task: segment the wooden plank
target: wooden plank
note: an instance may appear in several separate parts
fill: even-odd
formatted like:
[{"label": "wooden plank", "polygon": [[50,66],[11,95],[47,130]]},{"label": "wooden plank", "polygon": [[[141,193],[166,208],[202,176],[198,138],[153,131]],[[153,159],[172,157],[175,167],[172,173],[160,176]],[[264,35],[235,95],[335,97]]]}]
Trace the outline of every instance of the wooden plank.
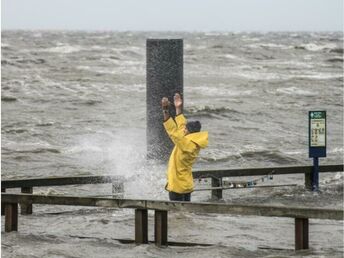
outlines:
[{"label": "wooden plank", "polygon": [[[27,215],[32,214],[32,204],[28,202],[22,202],[24,203],[20,203],[21,209],[21,214],[23,215]],[[33,188],[31,187],[22,187],[21,190],[22,193],[32,194],[33,192]]]},{"label": "wooden plank", "polygon": [[309,249],[309,220],[306,218],[295,218],[295,250]]},{"label": "wooden plank", "polygon": [[18,231],[18,203],[6,203],[4,204],[5,208],[5,232]]},{"label": "wooden plank", "polygon": [[74,177],[60,177],[40,178],[18,179],[2,180],[1,183],[2,187],[7,188],[31,187],[40,186],[56,186],[67,185],[90,184],[95,184],[112,183],[112,181],[122,181],[124,177],[116,176],[76,176]]},{"label": "wooden plank", "polygon": [[168,212],[166,211],[159,210],[155,210],[155,219],[154,230],[155,244],[160,247],[163,246],[167,246],[168,244]]},{"label": "wooden plank", "polygon": [[[193,178],[204,178],[215,177],[219,178],[226,177],[251,176],[259,176],[266,175],[274,171],[273,175],[284,174],[294,174],[311,173],[313,166],[290,166],[286,167],[278,167],[256,168],[233,169],[223,170],[215,170],[193,171]],[[339,165],[324,165],[319,167],[319,172],[343,172],[343,164]]]},{"label": "wooden plank", "polygon": [[135,212],[135,243],[138,244],[144,244],[148,243],[148,210],[146,209],[136,209]]},{"label": "wooden plank", "polygon": [[301,207],[290,207],[274,205],[267,206],[265,205],[248,205],[242,204],[195,202],[181,202],[158,200],[146,200],[124,199],[105,198],[85,197],[61,196],[55,196],[51,195],[47,196],[42,195],[16,194],[2,193],[1,202],[13,203],[30,202],[40,204],[63,205],[90,206],[104,207],[125,208],[148,209],[156,210],[177,211],[204,213],[219,213],[239,215],[243,215],[283,217],[324,219],[343,220],[344,211],[340,209],[313,208]]}]

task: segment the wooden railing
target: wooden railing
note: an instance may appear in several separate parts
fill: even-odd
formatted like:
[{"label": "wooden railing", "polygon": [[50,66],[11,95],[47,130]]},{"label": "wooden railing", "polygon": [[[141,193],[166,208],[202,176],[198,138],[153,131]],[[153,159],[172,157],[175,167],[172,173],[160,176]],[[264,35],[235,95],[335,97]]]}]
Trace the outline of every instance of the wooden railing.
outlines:
[{"label": "wooden railing", "polygon": [[[289,166],[287,167],[278,167],[234,169],[220,170],[214,170],[194,171],[192,176],[196,179],[203,178],[211,178],[211,185],[215,189],[211,190],[211,198],[214,200],[222,199],[222,195],[223,189],[216,189],[217,188],[222,185],[222,178],[229,177],[261,176],[274,172],[273,173],[274,175],[297,174],[305,174],[305,185],[307,189],[310,189],[310,179],[312,170],[312,166]],[[120,176],[74,176],[72,177],[57,177],[41,178],[19,179],[1,180],[1,191],[5,192],[7,188],[21,188],[21,193],[33,193],[33,187],[59,186],[66,185],[91,184],[113,183],[114,192],[116,192],[116,188],[123,189],[124,178]],[[343,164],[338,165],[324,165],[319,167],[319,172],[343,172]],[[28,204],[26,207],[24,203],[21,207],[21,214],[32,214],[32,205]],[[4,214],[2,208],[2,215]]]},{"label": "wooden railing", "polygon": [[157,246],[168,245],[168,212],[176,211],[204,213],[216,213],[249,216],[289,217],[295,219],[295,250],[309,249],[309,219],[320,219],[343,220],[344,210],[335,209],[276,206],[228,204],[212,203],[178,202],[151,200],[119,199],[107,198],[64,196],[52,196],[25,194],[16,194],[2,193],[1,197],[1,201],[5,208],[5,232],[18,231],[18,203],[42,204],[55,205],[90,206],[101,207],[126,208],[135,209],[135,242],[138,244],[148,243],[148,210],[155,210],[154,239]]},{"label": "wooden railing", "polygon": [[[33,187],[63,186],[68,185],[94,184],[101,184],[112,183],[112,193],[115,194],[119,191],[123,190],[123,177],[117,176],[75,176],[71,177],[60,177],[38,178],[21,179],[17,179],[1,180],[1,191],[6,193],[6,189],[11,188],[21,188],[21,192],[31,194],[33,193]],[[28,204],[22,203],[21,208],[21,215],[32,214],[32,204]],[[4,211],[3,206],[1,210],[1,215],[4,215]]]},{"label": "wooden railing", "polygon": [[[299,174],[305,174],[305,185],[306,189],[311,189],[311,178],[313,166],[288,166],[286,167],[276,167],[254,168],[247,168],[219,170],[212,170],[194,171],[193,176],[195,179],[200,178],[211,178],[211,183],[212,187],[218,187],[222,185],[222,178],[229,177],[234,177],[257,176],[262,176],[267,175],[273,172],[273,175]],[[343,164],[336,165],[323,165],[319,167],[319,172],[324,173],[339,172],[343,172]],[[222,189],[212,190],[211,198],[214,200],[222,199]]]}]

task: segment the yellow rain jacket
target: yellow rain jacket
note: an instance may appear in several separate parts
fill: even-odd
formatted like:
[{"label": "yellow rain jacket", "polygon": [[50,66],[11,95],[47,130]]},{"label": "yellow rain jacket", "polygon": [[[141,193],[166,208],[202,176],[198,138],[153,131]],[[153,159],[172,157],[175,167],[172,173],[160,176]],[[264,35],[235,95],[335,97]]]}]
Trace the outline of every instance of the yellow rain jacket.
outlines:
[{"label": "yellow rain jacket", "polygon": [[198,155],[201,148],[205,148],[208,144],[208,132],[202,131],[203,132],[192,133],[185,136],[184,131],[187,122],[183,114],[176,116],[174,120],[171,118],[164,122],[164,126],[167,133],[175,145],[170,157],[168,165],[166,190],[178,193],[188,193],[192,192],[194,188],[192,172],[192,166]]}]

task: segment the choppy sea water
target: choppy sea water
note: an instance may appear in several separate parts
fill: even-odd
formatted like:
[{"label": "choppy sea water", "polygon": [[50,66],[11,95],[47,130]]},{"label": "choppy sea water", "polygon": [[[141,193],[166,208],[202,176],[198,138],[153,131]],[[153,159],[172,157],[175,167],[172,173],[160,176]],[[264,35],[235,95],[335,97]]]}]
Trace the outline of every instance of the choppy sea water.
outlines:
[{"label": "choppy sea water", "polygon": [[[30,31],[2,31],[2,56],[1,114],[2,118],[2,178],[90,175],[121,175],[125,177],[125,198],[168,199],[164,190],[166,165],[145,161],[146,110],[145,101],[145,42],[147,38],[184,38],[184,81],[185,113],[188,118],[201,120],[203,129],[210,132],[210,146],[202,152],[194,169],[306,165],[313,164],[308,157],[308,110],[327,110],[327,157],[320,160],[320,164],[343,164],[343,33],[185,33]],[[63,207],[34,206],[34,216],[20,217],[19,233],[2,234],[2,251],[5,257],[131,257],[135,256],[158,257],[206,257],[297,256],[302,254],[313,257],[343,257],[343,231],[341,222],[316,220],[310,222],[310,250],[303,253],[293,252],[293,220],[279,218],[220,216],[196,214],[170,214],[170,240],[184,242],[213,243],[212,247],[171,247],[161,250],[152,246],[139,246],[120,244],[115,238],[133,238],[133,211]],[[294,183],[297,187],[230,190],[224,192],[224,201],[267,204],[304,205],[337,208],[343,208],[343,173],[321,174],[320,183],[322,192],[316,195],[303,190],[303,176],[275,177],[271,184]],[[46,193],[87,195],[108,194],[111,190],[109,185],[42,188],[34,189],[35,193]],[[209,192],[193,193],[193,200],[206,202],[209,198]]]}]

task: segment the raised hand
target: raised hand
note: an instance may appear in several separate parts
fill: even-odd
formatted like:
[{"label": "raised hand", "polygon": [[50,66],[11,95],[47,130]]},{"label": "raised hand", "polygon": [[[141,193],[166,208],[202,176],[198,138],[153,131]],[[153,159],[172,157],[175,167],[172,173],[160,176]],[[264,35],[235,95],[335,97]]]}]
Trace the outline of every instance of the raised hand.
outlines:
[{"label": "raised hand", "polygon": [[181,108],[182,106],[182,99],[179,93],[175,93],[174,98],[174,104],[176,108]]},{"label": "raised hand", "polygon": [[167,97],[163,97],[161,101],[162,107],[165,111],[166,110],[169,108],[170,103]]},{"label": "raised hand", "polygon": [[180,115],[178,114],[182,113],[182,106],[183,102],[181,97],[179,93],[175,93],[174,98],[174,103],[176,110],[176,115]]}]

